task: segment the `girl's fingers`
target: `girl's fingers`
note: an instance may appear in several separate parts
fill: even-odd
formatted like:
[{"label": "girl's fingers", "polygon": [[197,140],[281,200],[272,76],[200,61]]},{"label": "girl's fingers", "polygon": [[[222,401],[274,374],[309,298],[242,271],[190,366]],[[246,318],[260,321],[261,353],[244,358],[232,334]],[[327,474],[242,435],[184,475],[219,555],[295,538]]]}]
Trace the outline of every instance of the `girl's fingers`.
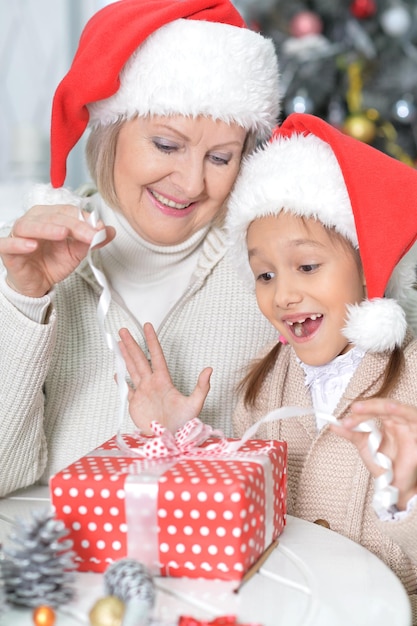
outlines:
[{"label": "girl's fingers", "polygon": [[412,417],[417,420],[417,408],[390,399],[382,398],[372,398],[372,399],[355,402],[352,406],[352,413],[359,415],[366,415],[374,417],[377,416],[381,417],[383,416],[396,415],[406,417]]},{"label": "girl's fingers", "polygon": [[412,406],[403,404],[390,399],[378,398],[366,400],[353,403],[352,407],[352,411],[349,417],[343,420],[345,427],[349,428],[353,428],[362,422],[378,418],[384,421],[385,424],[408,424],[413,427],[417,427],[417,408]]},{"label": "girl's fingers", "polygon": [[211,367],[206,367],[200,374],[197,383],[196,389],[200,390],[204,395],[204,397],[207,395],[210,389],[210,380],[213,370]]},{"label": "girl's fingers", "polygon": [[168,374],[168,368],[164,354],[152,324],[148,323],[144,323],[144,330],[145,336],[151,359],[153,371],[166,371]]},{"label": "girl's fingers", "polygon": [[[134,395],[134,390],[130,384],[128,384],[128,400],[129,402],[133,399]],[[114,380],[118,385],[118,378],[116,373],[114,376]]]},{"label": "girl's fingers", "polygon": [[130,376],[135,386],[139,385],[141,378],[146,376],[152,373],[150,365],[145,355],[140,347],[126,328],[124,328],[119,330],[119,335],[121,340],[120,349]]}]

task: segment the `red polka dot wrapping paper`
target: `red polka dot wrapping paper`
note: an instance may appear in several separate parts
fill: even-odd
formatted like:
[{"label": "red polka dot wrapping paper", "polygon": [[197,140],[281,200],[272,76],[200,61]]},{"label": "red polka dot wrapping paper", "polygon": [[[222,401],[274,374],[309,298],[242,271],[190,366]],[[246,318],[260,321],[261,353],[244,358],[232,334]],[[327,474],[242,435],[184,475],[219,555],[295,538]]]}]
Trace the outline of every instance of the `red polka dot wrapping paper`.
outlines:
[{"label": "red polka dot wrapping paper", "polygon": [[[284,529],[286,518],[286,473],[287,449],[285,441],[248,440],[236,453],[217,456],[185,455],[161,462],[143,461],[120,450],[115,436],[91,453],[83,457],[55,475],[50,480],[51,500],[56,512],[56,517],[64,522],[70,533],[79,571],[104,572],[111,562],[129,556],[143,562],[156,575],[228,580],[239,580]],[[136,437],[124,435],[123,439],[129,447],[139,447]],[[207,440],[206,445],[215,440]]]}]

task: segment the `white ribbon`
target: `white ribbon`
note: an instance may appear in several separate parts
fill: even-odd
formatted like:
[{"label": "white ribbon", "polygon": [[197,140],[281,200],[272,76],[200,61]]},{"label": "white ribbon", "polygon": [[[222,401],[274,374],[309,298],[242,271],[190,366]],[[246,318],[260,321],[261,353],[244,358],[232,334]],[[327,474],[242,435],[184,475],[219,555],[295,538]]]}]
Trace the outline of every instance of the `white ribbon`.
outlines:
[{"label": "white ribbon", "polygon": [[[391,485],[393,478],[392,463],[390,457],[378,451],[382,440],[381,432],[372,420],[368,420],[359,424],[354,430],[358,432],[369,433],[368,440],[368,447],[374,463],[386,471],[375,479],[373,502],[374,509],[378,512],[381,511],[386,511],[391,507],[397,504],[398,500],[398,488]],[[319,418],[340,426],[340,422],[333,416],[325,413],[317,412]]]},{"label": "white ribbon", "polygon": [[[120,350],[118,343],[110,333],[105,330],[105,320],[111,301],[111,291],[106,277],[102,271],[94,264],[92,257],[92,252],[95,247],[105,241],[107,232],[103,229],[96,232],[90,245],[87,257],[88,262],[93,273],[102,290],[97,308],[97,315],[100,328],[109,349],[114,353],[119,397],[119,427],[117,437],[118,444],[126,453],[130,450],[123,440],[120,433],[121,427],[123,423],[127,404],[128,394],[127,374],[126,365]],[[98,217],[97,211],[93,210],[86,219],[80,209],[79,217],[82,221],[86,221],[95,228],[97,227]]]},{"label": "white ribbon", "polygon": [[[398,488],[391,485],[393,478],[392,463],[389,457],[378,451],[382,438],[381,432],[373,421],[369,420],[358,425],[354,430],[360,432],[369,433],[368,440],[368,447],[373,460],[375,464],[385,470],[383,474],[376,478],[374,486],[373,507],[377,513],[388,510],[398,502]],[[316,413],[313,408],[309,409],[300,409],[296,407],[287,407],[293,413],[285,416],[281,414],[281,409],[275,410],[270,412],[250,429],[244,434],[245,438],[249,433],[249,437],[253,436],[261,423],[295,416],[296,411],[303,411],[297,415],[310,413],[314,413],[318,419],[340,426],[343,424],[332,415],[317,411]]]}]

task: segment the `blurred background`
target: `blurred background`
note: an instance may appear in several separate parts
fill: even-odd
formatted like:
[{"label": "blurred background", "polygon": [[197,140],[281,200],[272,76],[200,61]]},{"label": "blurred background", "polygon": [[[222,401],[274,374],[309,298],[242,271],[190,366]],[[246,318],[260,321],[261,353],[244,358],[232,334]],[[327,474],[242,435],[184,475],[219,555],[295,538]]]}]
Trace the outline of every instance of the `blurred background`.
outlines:
[{"label": "blurred background", "polygon": [[[296,0],[233,0],[250,27],[273,39],[280,61],[282,111],[281,120],[294,111],[311,113],[322,117],[345,132],[413,166],[417,164],[417,0],[312,0],[303,2]],[[49,127],[52,96],[57,85],[70,65],[82,28],[93,13],[109,2],[100,0],[0,0],[0,223],[12,219],[21,211],[25,193],[33,182],[49,182]],[[74,188],[88,180],[82,140],[69,157],[67,185]]]}]

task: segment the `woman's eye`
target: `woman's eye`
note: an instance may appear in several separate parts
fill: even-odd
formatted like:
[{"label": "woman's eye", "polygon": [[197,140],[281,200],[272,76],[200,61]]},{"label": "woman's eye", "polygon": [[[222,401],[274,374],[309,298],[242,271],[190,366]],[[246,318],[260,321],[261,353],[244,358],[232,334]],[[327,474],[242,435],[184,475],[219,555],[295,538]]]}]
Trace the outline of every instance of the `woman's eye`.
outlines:
[{"label": "woman's eye", "polygon": [[209,158],[213,164],[218,165],[227,165],[230,161],[232,156],[228,155],[215,154],[211,154],[210,153]]},{"label": "woman's eye", "polygon": [[178,149],[178,145],[165,141],[161,139],[153,139],[153,143],[158,150],[165,153],[169,153],[173,152]]},{"label": "woman's eye", "polygon": [[300,270],[304,273],[310,273],[315,271],[320,266],[317,264],[306,264],[300,266]]}]

